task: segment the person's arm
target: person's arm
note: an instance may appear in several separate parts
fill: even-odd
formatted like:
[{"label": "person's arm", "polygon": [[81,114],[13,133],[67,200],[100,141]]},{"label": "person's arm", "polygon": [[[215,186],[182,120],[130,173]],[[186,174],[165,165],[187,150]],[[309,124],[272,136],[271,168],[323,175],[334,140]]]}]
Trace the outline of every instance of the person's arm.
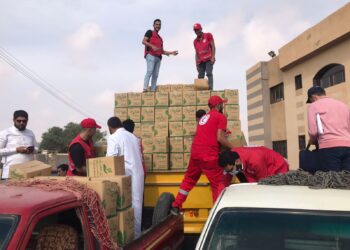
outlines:
[{"label": "person's arm", "polygon": [[178,53],[178,51],[177,50],[173,51],[166,51],[164,49],[162,54],[167,55],[167,56],[172,55],[176,56]]},{"label": "person's arm", "polygon": [[197,52],[196,45],[195,47],[195,42],[194,42],[195,56],[195,63],[197,66],[197,61],[199,60],[199,56]]},{"label": "person's arm", "polygon": [[0,157],[5,156],[14,155],[12,154],[21,153],[27,153],[27,148],[26,146],[22,146],[10,148],[7,147],[8,140],[7,137],[8,134],[6,130],[0,133]]},{"label": "person's arm", "polygon": [[85,152],[83,148],[79,143],[75,143],[70,147],[69,152],[72,160],[76,168],[76,171],[82,174],[86,173],[86,165]]},{"label": "person's arm", "polygon": [[308,123],[308,127],[309,141],[310,144],[316,144],[317,142],[317,136],[318,136],[316,120],[316,113],[313,107],[312,107],[310,103],[307,110]]},{"label": "person's arm", "polygon": [[217,135],[217,139],[220,144],[225,147],[230,149],[235,147],[227,140],[227,138],[225,132],[225,130],[219,129],[218,130]]},{"label": "person's arm", "polygon": [[120,152],[118,144],[113,138],[109,137],[107,141],[107,149],[106,156],[120,156]]},{"label": "person's arm", "polygon": [[216,60],[215,56],[216,52],[216,49],[214,40],[211,34],[211,41],[210,45],[212,50],[212,56],[211,60],[212,64],[214,64]]}]

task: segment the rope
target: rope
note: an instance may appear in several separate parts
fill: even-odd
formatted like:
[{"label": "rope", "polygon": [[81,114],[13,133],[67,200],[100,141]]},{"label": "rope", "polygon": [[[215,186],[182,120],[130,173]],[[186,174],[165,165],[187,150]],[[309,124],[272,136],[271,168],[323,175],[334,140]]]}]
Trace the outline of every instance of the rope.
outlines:
[{"label": "rope", "polygon": [[311,173],[299,169],[295,171],[290,171],[284,174],[280,174],[268,177],[260,180],[258,184],[267,185],[292,185],[309,186],[310,188],[321,189],[325,188],[338,189],[350,189],[350,171],[327,171],[329,172],[317,171],[313,176]]}]

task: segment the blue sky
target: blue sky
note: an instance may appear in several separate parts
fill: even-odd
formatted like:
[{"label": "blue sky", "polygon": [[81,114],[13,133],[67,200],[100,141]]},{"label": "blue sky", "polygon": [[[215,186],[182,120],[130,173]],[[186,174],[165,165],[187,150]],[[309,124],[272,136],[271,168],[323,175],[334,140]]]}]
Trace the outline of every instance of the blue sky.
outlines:
[{"label": "blue sky", "polygon": [[[273,50],[277,52],[280,47],[348,2],[339,0],[249,1],[196,1],[150,0],[146,1],[108,0],[101,1],[93,0],[0,0],[0,47],[13,55],[38,75],[64,94],[66,101],[74,100],[84,112],[98,120],[106,131],[106,120],[113,115],[114,93],[119,92],[141,91],[146,68],[141,41],[147,29],[151,29],[154,18],[160,18],[162,22],[161,36],[163,37],[165,49],[180,51],[177,57],[163,57],[158,83],[193,83],[196,73],[194,58],[193,40],[195,36],[192,27],[194,23],[201,22],[204,31],[213,33],[217,48],[217,61],[214,67],[214,89],[240,89],[241,119],[244,131],[247,131],[246,110],[246,92],[245,71],[257,62],[269,60],[268,51]],[[14,109],[26,109],[30,116],[28,127],[34,131],[39,141],[43,132],[54,126],[62,127],[69,122],[79,122],[85,117],[54,98],[41,88],[12,68],[0,58],[0,130],[12,126],[12,116]]]}]

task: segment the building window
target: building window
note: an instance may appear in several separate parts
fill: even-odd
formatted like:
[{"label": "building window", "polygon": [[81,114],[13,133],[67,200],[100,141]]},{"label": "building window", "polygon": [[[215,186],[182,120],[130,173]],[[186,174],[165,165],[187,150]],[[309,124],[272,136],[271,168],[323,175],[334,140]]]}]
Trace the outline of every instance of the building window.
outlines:
[{"label": "building window", "polygon": [[304,150],[306,148],[306,144],[305,135],[299,135],[298,138],[299,146],[299,150]]},{"label": "building window", "polygon": [[275,141],[271,142],[273,143],[273,150],[279,153],[285,158],[287,158],[287,141],[285,140],[281,141]]},{"label": "building window", "polygon": [[338,84],[342,82],[345,82],[345,69],[343,65],[339,64],[329,64],[321,69],[315,76],[313,80],[313,85],[316,86],[316,85],[325,88]]},{"label": "building window", "polygon": [[270,88],[270,102],[271,104],[285,100],[284,99],[284,89],[283,82],[275,86]]},{"label": "building window", "polygon": [[300,73],[299,75],[295,76],[295,89],[297,90],[302,88],[302,77]]}]

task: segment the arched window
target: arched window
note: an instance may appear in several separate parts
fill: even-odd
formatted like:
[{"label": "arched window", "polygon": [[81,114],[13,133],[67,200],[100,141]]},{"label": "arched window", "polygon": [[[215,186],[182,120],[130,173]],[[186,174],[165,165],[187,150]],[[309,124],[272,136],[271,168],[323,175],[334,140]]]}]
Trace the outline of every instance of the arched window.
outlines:
[{"label": "arched window", "polygon": [[315,76],[313,80],[313,85],[316,86],[316,85],[325,88],[338,84],[345,81],[345,69],[343,65],[339,64],[329,64],[321,69]]}]

